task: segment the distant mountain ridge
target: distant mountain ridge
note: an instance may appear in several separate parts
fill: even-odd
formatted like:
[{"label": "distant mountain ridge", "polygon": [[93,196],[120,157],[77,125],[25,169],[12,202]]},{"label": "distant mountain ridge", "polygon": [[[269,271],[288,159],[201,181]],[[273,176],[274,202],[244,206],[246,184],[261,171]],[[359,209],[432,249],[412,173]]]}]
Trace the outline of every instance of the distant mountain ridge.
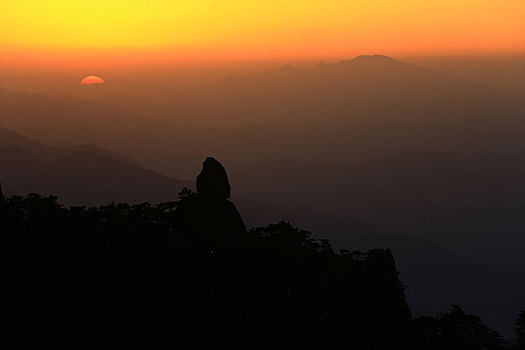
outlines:
[{"label": "distant mountain ridge", "polygon": [[84,150],[71,152],[53,161],[44,161],[21,148],[16,146],[0,147],[0,160],[2,164],[1,174],[6,192],[14,194],[22,194],[33,192],[45,195],[58,194],[67,205],[94,205],[112,202],[126,202],[135,203],[139,197],[144,201],[168,201],[176,198],[179,191],[185,187],[190,187],[193,183],[170,179],[153,171],[147,170],[127,162],[120,161],[91,151]]},{"label": "distant mountain ridge", "polygon": [[90,144],[61,148],[52,147],[32,140],[13,131],[0,127],[0,175],[8,193],[21,194],[32,192],[44,194],[56,194],[68,205],[93,205],[107,203],[114,201],[136,202],[139,197],[144,201],[168,201],[176,198],[179,191],[185,187],[192,187],[192,182],[175,180],[143,168],[126,156],[101,148],[94,144]]},{"label": "distant mountain ridge", "polygon": [[237,79],[243,79],[269,76],[277,77],[281,74],[301,75],[309,75],[321,72],[325,73],[329,72],[338,73],[352,73],[356,73],[360,70],[381,70],[385,71],[394,67],[398,69],[417,70],[421,72],[425,71],[436,76],[439,74],[429,71],[393,58],[388,56],[380,55],[360,55],[350,59],[340,60],[333,63],[328,63],[324,61],[320,61],[317,65],[311,68],[296,67],[291,64],[286,64],[276,69],[256,74],[234,74],[226,76],[224,80]]},{"label": "distant mountain ridge", "polygon": [[34,154],[44,160],[56,160],[71,153],[78,151],[88,151],[117,160],[136,165],[139,164],[127,156],[100,147],[93,143],[89,143],[64,147],[54,147],[35,141],[12,130],[0,127],[0,146],[18,146]]},{"label": "distant mountain ridge", "polygon": [[[416,121],[429,123],[472,119],[483,120],[497,113],[502,103],[507,105],[519,103],[516,96],[511,96],[459,79],[416,66],[387,56],[377,55],[363,55],[333,63],[322,62],[312,68],[301,68],[285,65],[277,69],[261,73],[229,76],[219,82],[209,91],[203,90],[196,93],[210,102],[214,109],[214,115],[218,115],[223,123],[232,119],[232,114],[246,115],[239,122],[249,120],[252,124],[262,120],[269,124],[285,127],[296,125],[312,125],[320,124],[326,127],[336,124],[340,126],[349,126],[353,124],[383,121],[404,122]],[[191,106],[196,115],[201,113],[199,106]],[[237,106],[234,113],[228,108],[233,105]]]}]

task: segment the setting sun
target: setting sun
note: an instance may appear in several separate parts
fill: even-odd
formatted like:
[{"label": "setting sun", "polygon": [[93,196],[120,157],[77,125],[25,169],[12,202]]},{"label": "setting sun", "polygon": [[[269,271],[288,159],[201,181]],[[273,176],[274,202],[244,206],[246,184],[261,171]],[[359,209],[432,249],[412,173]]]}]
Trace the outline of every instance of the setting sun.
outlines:
[{"label": "setting sun", "polygon": [[80,84],[87,85],[97,84],[101,84],[105,82],[103,79],[97,76],[87,76],[81,80]]}]

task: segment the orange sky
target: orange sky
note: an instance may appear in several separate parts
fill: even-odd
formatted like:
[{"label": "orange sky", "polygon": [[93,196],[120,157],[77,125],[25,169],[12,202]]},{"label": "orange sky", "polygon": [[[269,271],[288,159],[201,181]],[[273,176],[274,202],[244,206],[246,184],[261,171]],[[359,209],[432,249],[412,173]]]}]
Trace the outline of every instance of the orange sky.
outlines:
[{"label": "orange sky", "polygon": [[521,0],[218,0],[169,1],[165,0],[92,0],[86,1],[64,0],[0,0],[0,47],[4,63],[25,66],[37,64],[66,65],[83,65],[93,63],[112,65],[182,61],[201,61],[219,59],[259,59],[281,57],[332,57],[363,53],[378,53],[396,55],[504,54],[525,52],[525,1]]}]

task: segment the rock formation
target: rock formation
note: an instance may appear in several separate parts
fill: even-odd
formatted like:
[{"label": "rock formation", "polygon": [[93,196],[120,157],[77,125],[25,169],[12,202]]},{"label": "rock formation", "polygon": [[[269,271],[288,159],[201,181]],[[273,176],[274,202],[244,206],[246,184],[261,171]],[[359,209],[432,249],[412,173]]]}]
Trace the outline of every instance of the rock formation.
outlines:
[{"label": "rock formation", "polygon": [[3,207],[6,203],[6,201],[4,195],[3,196],[2,185],[0,181],[0,207]]},{"label": "rock formation", "polygon": [[233,203],[228,200],[230,196],[230,186],[226,171],[220,162],[209,156],[204,162],[201,173],[197,177],[197,194],[182,199],[175,212],[175,230],[181,234],[188,235],[201,242],[203,246],[212,247],[228,245],[232,241],[236,241],[246,233],[246,228],[241,217]]},{"label": "rock formation", "polygon": [[205,197],[219,199],[225,199],[230,198],[231,190],[226,171],[222,164],[212,157],[207,157],[203,164],[203,168],[201,172],[197,177],[196,186],[198,192],[200,196]]},{"label": "rock formation", "polygon": [[4,222],[5,218],[6,217],[8,208],[7,207],[7,202],[3,194],[1,183],[0,184],[0,224],[1,226]]}]

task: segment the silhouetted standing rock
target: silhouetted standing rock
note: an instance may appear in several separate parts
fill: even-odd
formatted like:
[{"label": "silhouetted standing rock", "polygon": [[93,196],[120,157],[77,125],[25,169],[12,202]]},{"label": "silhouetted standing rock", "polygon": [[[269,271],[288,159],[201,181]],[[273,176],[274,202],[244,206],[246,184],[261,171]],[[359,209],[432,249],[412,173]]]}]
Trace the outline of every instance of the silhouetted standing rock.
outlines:
[{"label": "silhouetted standing rock", "polygon": [[9,209],[8,204],[3,194],[2,188],[2,184],[0,182],[0,231],[4,230],[9,229],[9,212],[8,214]]},{"label": "silhouetted standing rock", "polygon": [[7,206],[7,203],[5,199],[3,194],[1,182],[0,183],[0,213],[3,213]]},{"label": "silhouetted standing rock", "polygon": [[210,247],[214,247],[228,245],[233,241],[238,241],[247,231],[244,223],[234,204],[227,199],[230,197],[230,186],[226,171],[220,162],[211,157],[207,157],[203,164],[203,168],[197,179],[197,194],[191,195],[182,199],[175,212],[175,229],[182,234],[189,235],[200,242],[203,246]]},{"label": "silhouetted standing rock", "polygon": [[225,199],[230,198],[231,190],[226,171],[222,164],[212,157],[207,157],[203,164],[203,168],[201,172],[197,177],[196,185],[199,196],[219,199]]}]

